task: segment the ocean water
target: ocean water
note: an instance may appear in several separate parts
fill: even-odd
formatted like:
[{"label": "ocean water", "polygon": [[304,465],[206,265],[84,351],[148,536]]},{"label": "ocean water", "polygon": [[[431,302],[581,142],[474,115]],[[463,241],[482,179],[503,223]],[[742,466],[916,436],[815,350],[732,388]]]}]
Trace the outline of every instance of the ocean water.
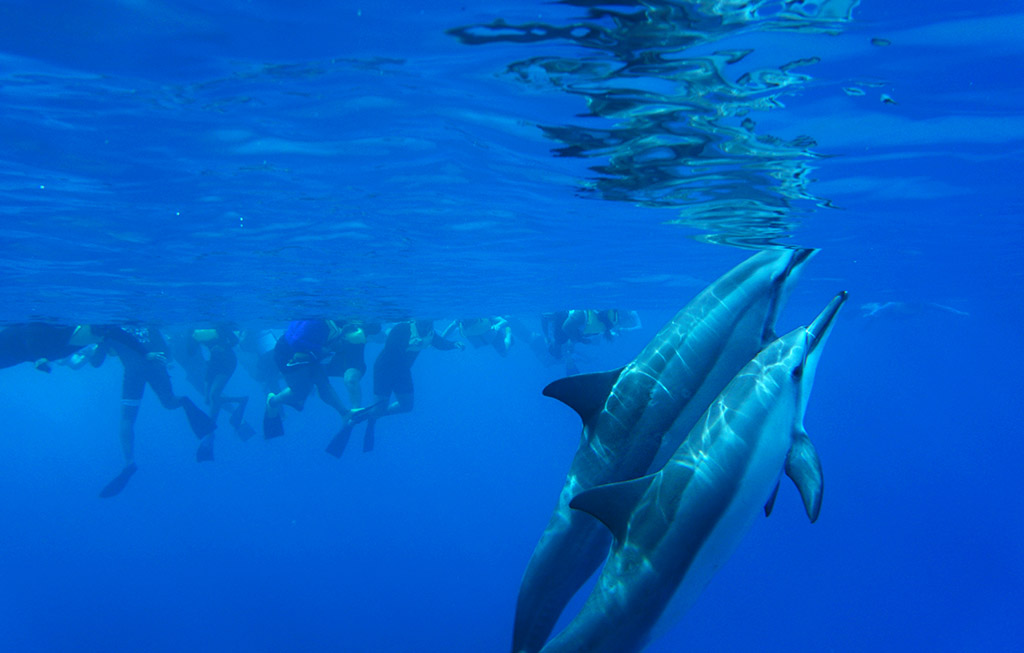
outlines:
[{"label": "ocean water", "polygon": [[[385,320],[514,314],[533,324],[544,310],[615,307],[638,311],[643,328],[579,349],[581,371],[612,369],[630,361],[664,322],[707,284],[759,247],[819,247],[781,317],[780,331],[805,323],[840,289],[851,292],[821,363],[805,423],[823,461],[826,488],[820,520],[809,525],[793,485],[784,480],[772,517],[760,519],[693,609],[649,651],[1009,651],[1024,641],[1022,354],[1022,207],[1024,5],[1018,2],[834,0],[801,1],[325,2],[119,0],[103,3],[5,1],[0,17],[0,322],[152,322],[171,329],[231,320],[250,327],[281,328],[294,318],[346,316]],[[555,502],[580,434],[576,414],[539,391],[566,372],[519,341],[505,359],[489,349],[423,353],[415,365],[416,409],[379,422],[376,451],[323,455],[339,417],[313,397],[304,412],[286,414],[284,438],[240,442],[222,425],[214,463],[197,464],[187,422],[146,393],[136,427],[138,472],[120,497],[100,501],[97,492],[118,470],[119,364],[42,374],[26,365],[0,370],[0,651],[507,651],[520,577]],[[261,388],[239,368],[228,391],[252,396],[247,419],[259,427]],[[179,365],[171,365],[174,387],[200,401]]]}]

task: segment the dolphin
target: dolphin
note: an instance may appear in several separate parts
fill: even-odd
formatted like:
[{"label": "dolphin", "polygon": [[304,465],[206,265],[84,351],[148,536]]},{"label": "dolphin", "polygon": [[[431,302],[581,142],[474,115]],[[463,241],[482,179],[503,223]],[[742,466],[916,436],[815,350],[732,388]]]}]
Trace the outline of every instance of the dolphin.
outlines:
[{"label": "dolphin", "polygon": [[818,456],[805,431],[804,416],[817,365],[836,316],[847,295],[837,295],[809,326],[801,327],[772,342],[738,373],[702,416],[667,464],[658,472],[641,478],[597,487],[578,494],[569,505],[601,520],[615,537],[611,553],[580,614],[541,651],[548,653],[575,651],[621,653],[640,650],[652,639],[655,628],[667,626],[693,604],[716,570],[727,560],[751,525],[761,506],[770,515],[782,470],[795,482],[812,523],[819,517],[824,482]]},{"label": "dolphin", "polygon": [[587,514],[569,509],[569,501],[581,491],[598,485],[636,478],[656,469],[669,458],[711,402],[741,368],[775,337],[773,330],[776,318],[801,269],[816,249],[780,249],[757,252],[710,285],[674,316],[631,363],[618,370],[563,378],[548,385],[543,392],[575,409],[584,423],[581,439],[553,514],[529,562],[522,581],[516,607],[512,650],[516,653],[535,653],[543,646],[567,603],[607,556],[611,540],[607,530]]}]

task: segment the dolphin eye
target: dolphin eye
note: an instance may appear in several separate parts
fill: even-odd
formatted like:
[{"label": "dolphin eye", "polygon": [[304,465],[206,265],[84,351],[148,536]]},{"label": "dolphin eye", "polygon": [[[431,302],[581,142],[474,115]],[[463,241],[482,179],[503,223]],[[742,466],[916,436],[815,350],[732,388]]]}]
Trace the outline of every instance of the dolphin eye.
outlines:
[{"label": "dolphin eye", "polygon": [[792,370],[791,374],[793,378],[798,380],[802,378],[804,369],[803,362],[797,366]]}]

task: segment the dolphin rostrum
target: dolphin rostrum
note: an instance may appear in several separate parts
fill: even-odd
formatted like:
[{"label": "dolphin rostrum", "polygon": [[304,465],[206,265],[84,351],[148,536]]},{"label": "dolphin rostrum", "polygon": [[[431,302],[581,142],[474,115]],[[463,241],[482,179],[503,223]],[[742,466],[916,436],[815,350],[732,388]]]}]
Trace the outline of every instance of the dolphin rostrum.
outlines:
[{"label": "dolphin rostrum", "polygon": [[675,450],[706,408],[731,379],[761,348],[775,337],[772,327],[802,267],[815,251],[809,249],[764,250],[748,258],[705,289],[671,319],[630,365],[614,371],[567,377],[547,385],[543,394],[559,399],[577,411],[583,422],[582,437],[556,507],[524,573],[517,604],[513,636],[514,653],[536,653],[548,638],[566,604],[606,558],[611,541],[607,530],[587,514],[571,510],[568,502],[581,491],[598,485],[636,478],[658,468]]},{"label": "dolphin rostrum", "polygon": [[641,650],[650,640],[656,627],[666,627],[693,604],[712,576],[733,552],[762,506],[768,515],[774,502],[782,469],[796,484],[811,522],[817,519],[821,505],[823,482],[819,458],[805,431],[803,421],[818,362],[836,316],[846,297],[845,291],[836,296],[814,321],[772,342],[737,374],[710,406],[662,470],[642,478],[596,487],[575,496],[570,505],[601,520],[613,534],[614,542],[606,564],[580,614],[542,650],[546,653],[576,651],[622,653]]}]

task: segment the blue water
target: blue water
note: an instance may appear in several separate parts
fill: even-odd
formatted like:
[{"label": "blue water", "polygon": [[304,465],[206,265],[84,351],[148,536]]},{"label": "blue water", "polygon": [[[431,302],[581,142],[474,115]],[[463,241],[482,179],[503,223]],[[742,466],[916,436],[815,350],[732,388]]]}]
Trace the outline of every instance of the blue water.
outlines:
[{"label": "blue water", "polygon": [[[543,310],[615,306],[639,311],[644,328],[581,350],[583,372],[621,367],[701,288],[760,246],[820,247],[781,318],[781,330],[805,323],[839,289],[851,294],[824,355],[805,423],[824,464],[826,487],[821,519],[809,526],[794,488],[784,481],[772,518],[759,521],[689,614],[649,651],[1014,651],[1024,639],[1024,595],[1021,396],[1024,205],[1021,200],[1024,6],[1014,1],[635,2],[488,3],[174,2],[45,3],[7,0],[0,16],[0,323],[152,321],[171,328],[223,320],[279,328],[297,317],[434,318],[512,313],[533,321]],[[579,436],[578,418],[539,390],[565,372],[518,343],[504,360],[489,349],[423,353],[415,366],[416,410],[381,421],[373,454],[351,448],[340,461],[321,453],[339,418],[314,397],[303,413],[287,413],[285,438],[239,442],[222,426],[215,463],[198,465],[186,421],[146,394],[136,428],[139,471],[121,496],[101,502],[96,493],[118,471],[119,364],[43,375],[26,365],[0,371],[0,651],[507,651],[519,579],[555,502]],[[228,390],[253,396],[248,419],[257,424],[261,389],[239,368]],[[171,369],[175,389],[200,399],[177,365]]]}]

